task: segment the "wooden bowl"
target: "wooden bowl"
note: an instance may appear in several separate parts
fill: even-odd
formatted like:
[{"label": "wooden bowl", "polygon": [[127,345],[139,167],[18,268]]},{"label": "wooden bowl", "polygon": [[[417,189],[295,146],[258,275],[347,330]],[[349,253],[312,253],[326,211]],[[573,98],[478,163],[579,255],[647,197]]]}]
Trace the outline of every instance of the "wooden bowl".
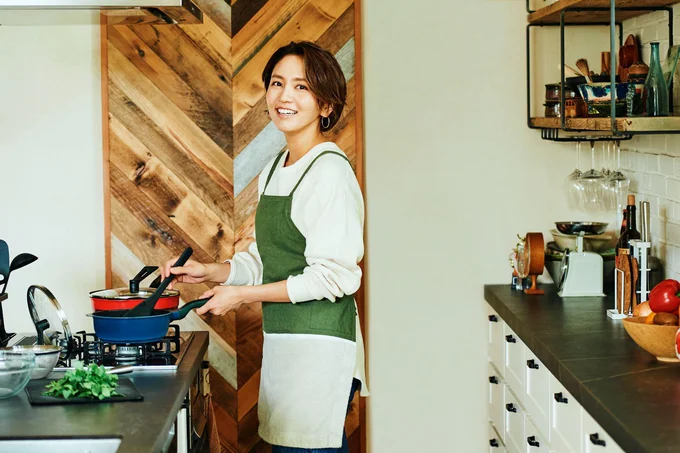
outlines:
[{"label": "wooden bowl", "polygon": [[678,326],[663,326],[644,323],[645,317],[635,317],[633,318],[623,318],[623,326],[628,334],[638,346],[656,357],[658,361],[665,362],[680,362],[676,354],[675,347],[675,340]]}]

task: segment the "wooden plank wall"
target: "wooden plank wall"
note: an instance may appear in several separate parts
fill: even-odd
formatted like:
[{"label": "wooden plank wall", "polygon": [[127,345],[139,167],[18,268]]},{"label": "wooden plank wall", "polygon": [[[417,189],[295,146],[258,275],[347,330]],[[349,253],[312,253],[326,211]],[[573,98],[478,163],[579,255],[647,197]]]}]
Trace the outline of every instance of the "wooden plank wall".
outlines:
[{"label": "wooden plank wall", "polygon": [[[360,88],[355,81],[357,12],[354,0],[197,0],[204,17],[203,24],[102,26],[102,57],[104,89],[104,161],[107,219],[107,285],[122,286],[145,264],[159,264],[191,245],[195,259],[206,262],[223,260],[251,244],[257,198],[257,176],[268,161],[285,146],[285,141],[265,114],[264,89],[259,78],[266,61],[277,48],[293,40],[311,40],[330,50],[338,57],[348,82],[348,103],[341,120],[328,137],[346,151],[361,178],[363,171],[360,132],[360,103]],[[257,435],[257,400],[262,343],[260,306],[250,306],[222,317],[191,315],[181,322],[182,328],[210,331],[211,384],[223,452],[259,452],[271,450]],[[363,428],[364,411],[355,398],[346,427],[352,453],[365,452]],[[184,302],[198,297],[208,285],[180,285]],[[358,299],[363,314],[363,294]]]}]

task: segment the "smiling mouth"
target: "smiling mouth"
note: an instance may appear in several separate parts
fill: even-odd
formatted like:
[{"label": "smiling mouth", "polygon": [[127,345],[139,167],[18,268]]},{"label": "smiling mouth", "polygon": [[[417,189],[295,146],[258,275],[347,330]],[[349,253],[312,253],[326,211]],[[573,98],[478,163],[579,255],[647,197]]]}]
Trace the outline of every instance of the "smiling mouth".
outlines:
[{"label": "smiling mouth", "polygon": [[281,108],[277,108],[276,110],[279,115],[280,116],[285,118],[287,117],[291,117],[296,114],[297,114],[297,111],[290,109]]}]

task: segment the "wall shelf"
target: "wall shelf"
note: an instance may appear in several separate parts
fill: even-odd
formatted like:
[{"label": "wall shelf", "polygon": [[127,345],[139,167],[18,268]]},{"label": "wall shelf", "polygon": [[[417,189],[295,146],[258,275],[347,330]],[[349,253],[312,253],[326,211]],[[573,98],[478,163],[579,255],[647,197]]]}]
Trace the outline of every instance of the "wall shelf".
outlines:
[{"label": "wall shelf", "polygon": [[[555,3],[530,13],[528,16],[528,23],[536,25],[555,25],[560,24],[560,17],[562,12],[566,10],[565,15],[565,23],[570,24],[601,23],[609,22],[610,16],[609,10],[610,4],[610,0],[560,0]],[[616,8],[660,8],[667,7],[679,2],[679,0],[616,0]],[[618,22],[645,14],[649,12],[648,10],[627,10],[627,11],[616,11],[616,21]],[[600,11],[578,11],[578,9],[597,8],[603,9]]]},{"label": "wall shelf", "polygon": [[[658,132],[668,133],[669,130],[680,130],[680,116],[671,116],[667,117],[648,117],[616,118],[616,130],[623,132],[645,132],[649,133]],[[611,132],[611,118],[566,118],[566,130],[579,131],[594,131]],[[531,120],[532,127],[543,129],[561,129],[561,118],[532,117]]]}]

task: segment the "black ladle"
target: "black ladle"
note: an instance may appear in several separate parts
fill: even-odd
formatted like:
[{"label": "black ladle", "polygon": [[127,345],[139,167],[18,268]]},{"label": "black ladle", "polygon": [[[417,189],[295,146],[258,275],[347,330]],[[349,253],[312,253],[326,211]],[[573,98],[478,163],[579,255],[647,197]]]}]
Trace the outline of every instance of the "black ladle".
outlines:
[{"label": "black ladle", "polygon": [[[153,294],[125,313],[123,317],[132,317],[151,316],[153,312],[155,305],[162,294],[175,277],[171,274],[164,279]],[[192,254],[193,251],[190,247],[186,248],[172,267],[179,267],[184,265]]]},{"label": "black ladle", "polygon": [[4,285],[1,294],[5,293],[9,278],[12,272],[16,270],[26,266],[32,263],[39,258],[29,253],[22,253],[14,257],[14,258],[11,262],[8,273],[4,281]]}]

